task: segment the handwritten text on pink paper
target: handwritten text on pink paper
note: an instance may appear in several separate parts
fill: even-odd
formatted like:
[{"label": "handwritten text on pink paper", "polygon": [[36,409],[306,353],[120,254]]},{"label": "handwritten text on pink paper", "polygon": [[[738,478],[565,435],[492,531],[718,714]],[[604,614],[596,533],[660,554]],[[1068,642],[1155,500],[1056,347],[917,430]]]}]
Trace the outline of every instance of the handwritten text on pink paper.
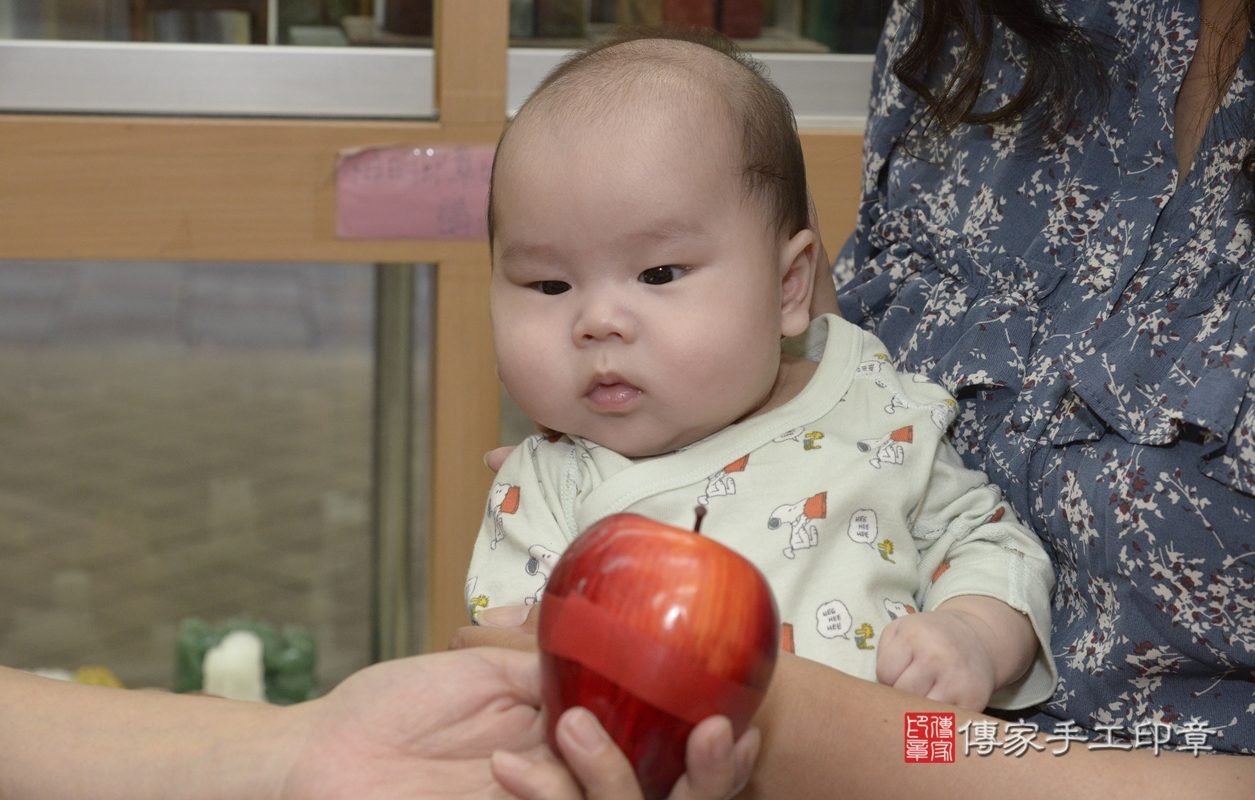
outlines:
[{"label": "handwritten text on pink paper", "polygon": [[494,147],[490,145],[409,145],[367,148],[345,151],[340,154],[337,170],[337,203],[336,226],[337,237],[347,239],[441,239],[486,240],[488,191]]}]

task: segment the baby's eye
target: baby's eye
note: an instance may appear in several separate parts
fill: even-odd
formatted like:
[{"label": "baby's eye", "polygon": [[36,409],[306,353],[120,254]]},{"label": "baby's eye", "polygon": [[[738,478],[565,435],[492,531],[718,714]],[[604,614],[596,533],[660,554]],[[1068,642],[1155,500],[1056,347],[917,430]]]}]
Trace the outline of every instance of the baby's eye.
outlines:
[{"label": "baby's eye", "polygon": [[568,283],[560,281],[548,280],[544,281],[538,281],[530,284],[530,287],[547,295],[557,295],[566,292],[571,288]]},{"label": "baby's eye", "polygon": [[685,271],[683,268],[674,266],[664,266],[649,269],[641,273],[638,279],[644,283],[652,285],[658,285],[665,284],[677,279],[683,275]]}]

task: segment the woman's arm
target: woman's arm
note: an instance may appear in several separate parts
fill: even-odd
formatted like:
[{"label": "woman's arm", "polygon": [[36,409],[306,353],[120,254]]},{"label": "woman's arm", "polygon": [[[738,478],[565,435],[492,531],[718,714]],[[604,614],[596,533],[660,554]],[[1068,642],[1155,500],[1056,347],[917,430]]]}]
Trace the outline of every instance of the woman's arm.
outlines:
[{"label": "woman's arm", "polygon": [[[1004,798],[1056,800],[1062,795],[1138,800],[1154,797],[1205,797],[1209,800],[1249,800],[1255,781],[1255,758],[1161,751],[1157,756],[1150,750],[1090,750],[1076,741],[1063,756],[1051,754],[1062,743],[1044,741],[1053,731],[1041,731],[1036,740],[1046,751],[1031,750],[1018,758],[996,750],[989,756],[962,755],[962,734],[956,735],[956,756],[954,764],[922,765],[905,762],[905,714],[930,711],[955,713],[956,729],[975,719],[998,723],[1000,739],[1003,721],[907,694],[885,686],[855,678],[812,661],[781,652],[769,692],[753,723],[763,734],[754,775],[739,800],[777,800],[781,798],[830,798],[880,800],[1000,800]],[[462,628],[456,642],[462,646],[489,644],[534,649],[535,635],[524,628]]]},{"label": "woman's arm", "polygon": [[496,749],[534,753],[545,750],[536,656],[502,650],[479,650],[382,662],[352,675],[324,698],[288,707],[213,698],[82,686],[0,668],[0,796],[10,800],[57,797],[242,799],[343,797],[347,798],[510,797],[494,780],[489,760]]},{"label": "woman's arm", "polygon": [[1057,799],[1062,796],[1100,797],[1106,800],[1145,800],[1150,797],[1205,797],[1211,800],[1249,798],[1255,782],[1255,758],[1236,756],[1195,756],[1182,752],[1090,750],[1075,741],[1063,756],[1050,754],[1060,743],[1045,744],[1046,730],[1036,738],[1046,751],[1030,751],[1018,758],[995,751],[989,756],[963,755],[962,734],[956,737],[956,763],[929,765],[905,763],[905,713],[935,711],[955,713],[957,729],[969,720],[988,719],[1002,725],[1001,721],[909,695],[881,685],[850,677],[817,663],[782,653],[769,692],[755,722],[763,731],[763,743],[755,773],[742,798],[873,798],[877,800],[946,800]]},{"label": "woman's arm", "polygon": [[[524,799],[575,800],[586,795],[604,800],[642,800],[630,766],[590,715],[567,714],[559,721],[559,736],[570,772],[546,748],[536,654],[500,649],[478,649],[396,660],[374,665],[351,676],[325,697],[287,708],[208,697],[119,690],[51,680],[0,667],[0,799],[74,797],[240,800],[348,798],[355,800],[505,798],[513,796],[496,781],[502,778]],[[734,744],[727,719],[712,719],[689,739],[689,773],[672,794],[671,800],[720,800],[744,785],[758,746],[755,733]]]},{"label": "woman's arm", "polygon": [[85,686],[44,678],[0,667],[0,796],[9,799],[58,797],[129,798],[161,797],[278,798],[281,778],[295,757],[297,741],[291,713],[278,707],[210,698]]}]

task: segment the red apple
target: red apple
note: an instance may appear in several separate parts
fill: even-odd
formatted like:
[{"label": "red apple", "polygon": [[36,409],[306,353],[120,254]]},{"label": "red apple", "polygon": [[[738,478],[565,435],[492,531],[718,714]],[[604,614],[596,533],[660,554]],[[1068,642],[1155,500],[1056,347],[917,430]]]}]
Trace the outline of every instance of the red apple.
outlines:
[{"label": "red apple", "polygon": [[716,713],[730,717],[736,737],[743,733],[765,693],[776,661],[780,627],[774,599],[764,576],[745,558],[708,537],[632,514],[616,514],[591,525],[562,555],[548,580],[540,612],[539,634],[549,738],[557,753],[554,734],[558,717],[568,708],[581,705],[593,712],[633,765],[647,800],[665,797],[684,770],[686,741],[695,724]]}]

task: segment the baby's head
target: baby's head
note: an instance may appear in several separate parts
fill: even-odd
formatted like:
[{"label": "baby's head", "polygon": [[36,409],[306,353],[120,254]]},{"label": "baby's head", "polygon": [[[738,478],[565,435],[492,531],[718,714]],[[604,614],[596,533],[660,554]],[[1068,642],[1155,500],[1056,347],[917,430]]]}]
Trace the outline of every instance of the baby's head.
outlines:
[{"label": "baby's head", "polygon": [[818,247],[808,224],[806,184],[801,150],[787,99],[759,73],[756,65],[712,33],[621,40],[584,51],[557,67],[517,114],[497,149],[489,214],[493,261],[491,305],[499,373],[510,395],[535,421],[635,457],[664,453],[697,441],[756,411],[770,398],[780,366],[780,338],[805,330]]}]

